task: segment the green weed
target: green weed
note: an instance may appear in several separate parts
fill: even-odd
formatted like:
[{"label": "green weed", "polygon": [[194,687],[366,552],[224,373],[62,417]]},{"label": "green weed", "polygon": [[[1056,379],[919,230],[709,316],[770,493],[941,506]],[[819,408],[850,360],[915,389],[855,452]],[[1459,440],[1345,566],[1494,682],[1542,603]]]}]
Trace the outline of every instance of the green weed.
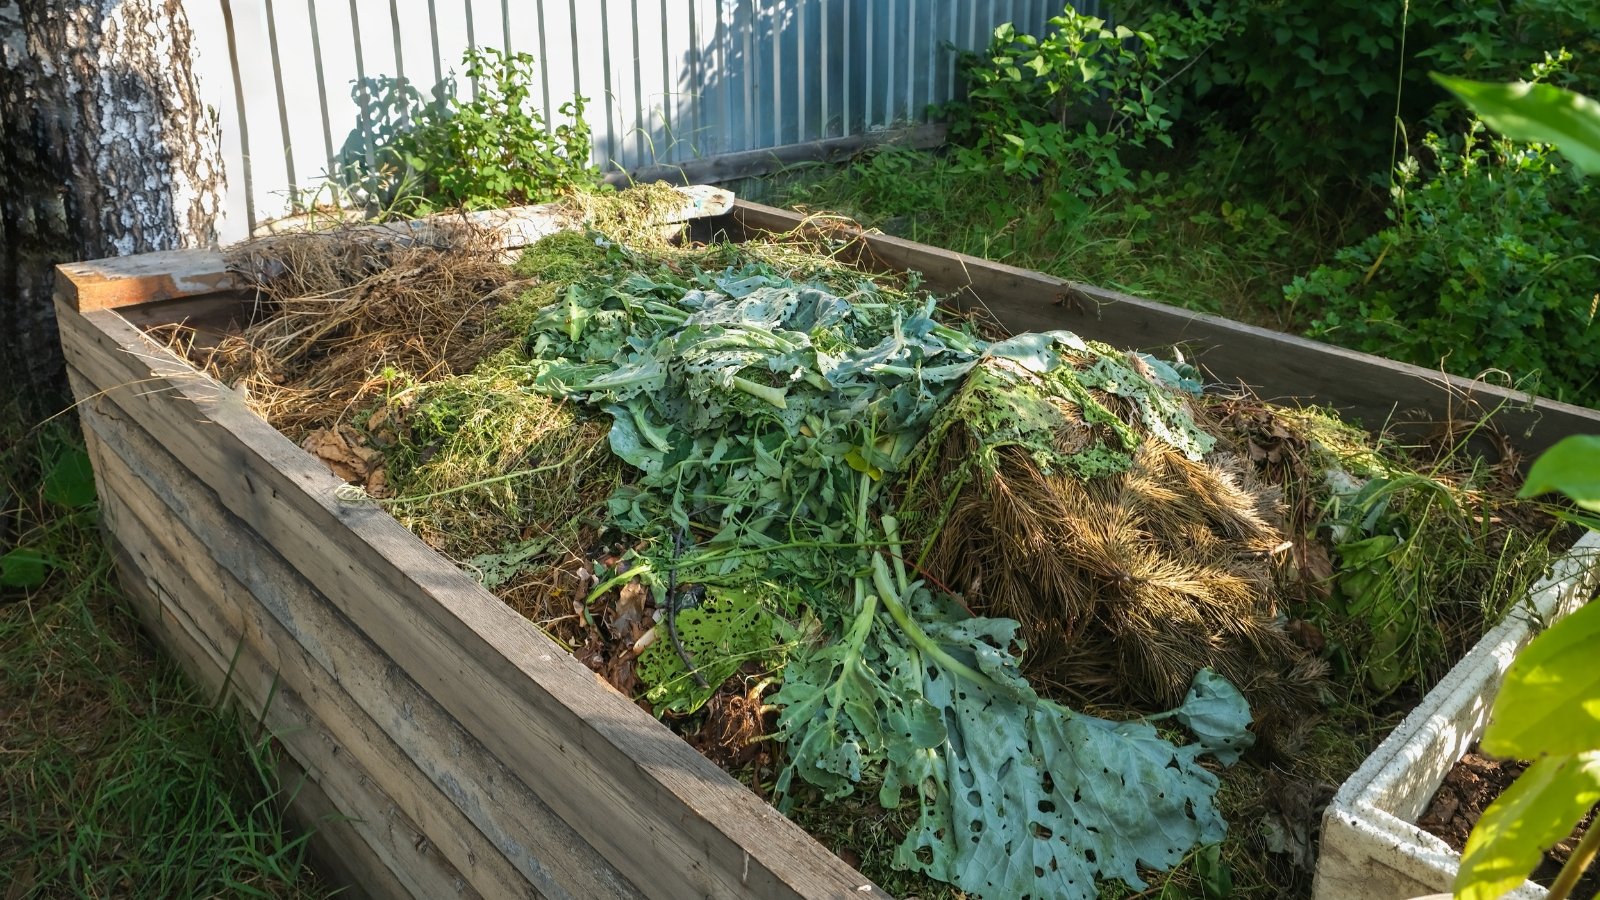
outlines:
[{"label": "green weed", "polygon": [[1280,329],[1304,326],[1306,311],[1281,303],[1282,284],[1320,263],[1368,211],[1355,197],[1335,202],[1304,194],[1286,184],[1260,186],[1251,179],[1265,151],[1216,128],[1177,147],[1162,175],[1141,175],[1135,188],[1095,200],[1066,222],[1051,197],[1072,174],[1064,171],[1053,181],[975,170],[946,153],[888,146],[835,170],[801,169],[771,182],[761,193],[769,202],[820,211],[834,211],[891,234],[1181,306]]},{"label": "green weed", "polygon": [[281,781],[269,737],[245,738],[238,713],[201,694],[145,640],[112,583],[110,559],[98,531],[98,516],[81,445],[64,424],[28,431],[15,410],[0,410],[0,429],[11,449],[0,462],[0,496],[6,499],[0,532],[11,552],[33,550],[46,564],[32,569],[9,568],[0,593],[0,847],[0,883],[8,884],[8,897],[200,896],[317,897],[329,894],[303,862],[306,836],[289,833],[277,807],[296,787]]}]

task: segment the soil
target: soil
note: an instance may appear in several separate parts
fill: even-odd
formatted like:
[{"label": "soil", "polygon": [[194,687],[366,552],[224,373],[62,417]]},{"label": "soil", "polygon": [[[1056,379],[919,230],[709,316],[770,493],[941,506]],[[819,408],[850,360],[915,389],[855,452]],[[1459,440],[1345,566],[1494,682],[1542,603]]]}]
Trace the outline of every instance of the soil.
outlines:
[{"label": "soil", "polygon": [[[1486,808],[1529,766],[1526,762],[1496,759],[1482,754],[1474,746],[1449,772],[1417,824],[1423,830],[1440,838],[1459,853],[1463,849],[1473,826]],[[1570,836],[1546,852],[1541,863],[1530,877],[1537,883],[1549,887],[1586,829],[1594,824],[1596,811],[1592,809]],[[1600,866],[1591,865],[1570,896],[1580,898],[1600,896]]]}]

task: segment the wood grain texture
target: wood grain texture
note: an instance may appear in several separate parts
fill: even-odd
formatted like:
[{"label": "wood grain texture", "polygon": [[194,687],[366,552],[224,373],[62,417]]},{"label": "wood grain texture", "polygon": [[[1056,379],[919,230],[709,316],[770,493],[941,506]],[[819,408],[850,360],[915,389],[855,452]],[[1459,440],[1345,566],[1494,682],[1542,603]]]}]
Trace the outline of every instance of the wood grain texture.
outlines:
[{"label": "wood grain texture", "polygon": [[[953,294],[959,307],[984,307],[1011,332],[1066,329],[1120,348],[1162,351],[1179,346],[1219,384],[1247,386],[1267,400],[1327,404],[1370,429],[1392,426],[1412,435],[1425,432],[1443,422],[1473,421],[1492,412],[1494,424],[1530,457],[1569,434],[1600,433],[1600,412],[1264,329],[881,234],[865,233],[830,222],[826,227],[831,238],[852,238],[853,255],[860,264],[875,271],[920,271],[932,291]],[[735,240],[766,233],[786,233],[806,222],[801,214],[740,200],[723,224]]]},{"label": "wood grain texture", "polygon": [[399,661],[416,682],[595,848],[650,896],[855,896],[868,882],[613,690],[378,508],[345,504],[333,497],[340,482],[233,398],[151,343],[112,311],[79,314],[64,302],[58,309],[68,359],[145,431],[159,435],[171,454],[216,492],[227,510],[250,524],[389,657]]},{"label": "wood grain texture", "polygon": [[[334,739],[375,773],[419,832],[488,896],[528,896],[531,889],[551,898],[634,897],[638,892],[406,676],[402,666],[382,654],[246,524],[223,508],[214,492],[198,484],[158,443],[102,398],[90,420],[97,442],[114,450],[104,465],[108,477],[142,524],[165,517],[183,523],[171,552],[207,583],[217,583],[247,645],[271,662],[286,687],[297,692]],[[137,460],[139,476],[125,460]]]},{"label": "wood grain texture", "polygon": [[[383,864],[367,845],[367,841],[320,787],[294,760],[282,756],[278,763],[279,783],[294,789],[293,799],[282,807],[289,824],[303,833],[315,832],[308,854],[322,879],[343,892],[339,896],[368,897],[378,900],[409,896],[409,889]],[[114,530],[108,527],[106,532],[124,596],[130,601],[146,631],[150,633],[195,682],[214,692],[221,690],[225,675],[172,618],[140,570],[140,560],[123,548]]]},{"label": "wood grain texture", "polygon": [[[316,611],[299,606],[271,585],[245,587],[213,555],[206,541],[267,557],[269,569],[277,554],[254,538],[241,522],[190,517],[192,507],[206,504],[205,492],[158,455],[146,455],[154,441],[128,442],[130,427],[114,425],[114,417],[87,411],[84,418],[101,450],[94,461],[111,498],[105,505],[117,518],[124,546],[148,567],[144,571],[168,584],[206,585],[208,590],[166,591],[192,625],[190,631],[216,659],[226,663],[235,649],[241,650],[231,678],[255,716],[266,708],[269,722],[298,760],[325,782],[324,766],[350,763],[384,791],[386,807],[366,812],[378,823],[392,863],[426,872],[438,866],[437,857],[486,897],[539,897],[526,878],[348,695],[349,680],[342,671],[328,672],[267,609],[274,606],[309,624]],[[324,621],[328,641],[365,642],[346,625]],[[449,752],[443,739],[428,748],[443,759]],[[332,753],[317,757],[304,755],[308,739],[312,754],[331,746]],[[199,494],[171,504],[165,497]],[[440,890],[437,880],[426,889]]]}]

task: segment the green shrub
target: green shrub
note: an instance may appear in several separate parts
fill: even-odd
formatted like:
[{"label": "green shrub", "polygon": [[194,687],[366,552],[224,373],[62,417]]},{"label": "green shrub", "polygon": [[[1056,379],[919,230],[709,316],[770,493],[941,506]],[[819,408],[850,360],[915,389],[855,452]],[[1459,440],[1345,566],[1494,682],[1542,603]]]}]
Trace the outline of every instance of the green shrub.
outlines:
[{"label": "green shrub", "polygon": [[1122,151],[1155,143],[1171,148],[1174,113],[1164,94],[1169,77],[1195,49],[1219,40],[1227,27],[1220,21],[1204,16],[1155,13],[1136,29],[1080,14],[1070,6],[1049,21],[1050,29],[1043,37],[1017,33],[1010,23],[998,27],[986,52],[964,56],[961,67],[968,88],[966,101],[951,107],[952,137],[964,147],[958,158],[967,170],[996,170],[1060,185],[1050,198],[1059,221],[1082,219],[1092,200],[1136,187]]},{"label": "green shrub", "polygon": [[1550,397],[1592,405],[1600,403],[1600,324],[1594,323],[1600,279],[1600,192],[1574,175],[1568,164],[1549,148],[1486,137],[1481,123],[1475,121],[1456,147],[1431,133],[1423,142],[1431,165],[1409,156],[1398,168],[1388,227],[1337,254],[1335,261],[1293,281],[1285,290],[1287,301],[1315,316],[1310,333],[1348,346],[1468,376],[1499,369],[1519,380],[1537,377],[1536,390]]},{"label": "green shrub", "polygon": [[[355,89],[367,112],[364,134],[354,135],[344,150],[345,168],[337,180],[358,197],[391,215],[424,215],[446,208],[483,209],[551,201],[575,186],[595,185],[599,174],[590,163],[592,134],[583,117],[586,99],[578,96],[558,109],[565,121],[552,127],[533,99],[538,77],[531,54],[507,54],[493,47],[469,50],[464,57],[465,75],[477,85],[472,97],[462,98],[448,84],[436,101],[424,102],[420,94],[401,79],[369,79]],[[365,140],[373,144],[371,162],[366,154]]]},{"label": "green shrub", "polygon": [[[1460,76],[1498,80],[1518,77],[1542,57],[1545,48],[1567,47],[1580,57],[1600,48],[1600,6],[1584,0],[1135,0],[1120,5],[1119,12],[1130,20],[1171,13],[1205,17],[1228,24],[1228,37],[1215,43],[1176,80],[1173,102],[1183,100],[1232,117],[1232,127],[1252,131],[1272,143],[1276,165],[1314,176],[1361,180],[1392,165],[1398,119],[1418,132],[1426,120],[1441,128],[1437,107],[1447,96],[1426,78],[1429,69]],[[1574,67],[1558,83],[1577,88],[1593,75]]]}]

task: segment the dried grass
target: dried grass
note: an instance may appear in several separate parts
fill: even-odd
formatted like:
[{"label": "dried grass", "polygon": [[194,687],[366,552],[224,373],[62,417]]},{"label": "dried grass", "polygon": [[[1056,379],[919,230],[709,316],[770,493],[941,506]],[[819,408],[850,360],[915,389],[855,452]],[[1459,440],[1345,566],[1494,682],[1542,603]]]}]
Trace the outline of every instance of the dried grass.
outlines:
[{"label": "dried grass", "polygon": [[500,246],[495,236],[459,226],[434,230],[427,244],[410,243],[367,229],[355,228],[271,236],[243,243],[229,253],[229,265],[255,289],[256,303],[251,325],[238,335],[228,337],[193,361],[224,383],[245,393],[251,407],[296,441],[313,429],[346,421],[354,410],[375,402],[388,372],[400,372],[422,381],[465,372],[510,336],[495,328],[490,313],[495,301],[518,286],[509,268],[498,261]]},{"label": "dried grass", "polygon": [[[1255,482],[1242,460],[1224,453],[1196,463],[1157,440],[1142,443],[1128,472],[1082,480],[1069,473],[1045,474],[1024,449],[1000,448],[996,468],[969,479],[954,498],[947,519],[924,550],[923,565],[930,575],[961,593],[975,612],[1018,619],[1028,645],[1025,666],[1032,678],[1091,704],[1157,710],[1179,703],[1198,669],[1209,666],[1235,682],[1267,721],[1264,731],[1313,711],[1324,667],[1294,641],[1279,619],[1275,571],[1278,553],[1285,545],[1278,493]],[[947,430],[930,485],[953,484],[978,452],[978,440],[959,424]],[[927,510],[947,497],[910,497],[909,504]],[[1059,441],[1068,448],[1082,443],[1080,434],[1062,434]]]}]

